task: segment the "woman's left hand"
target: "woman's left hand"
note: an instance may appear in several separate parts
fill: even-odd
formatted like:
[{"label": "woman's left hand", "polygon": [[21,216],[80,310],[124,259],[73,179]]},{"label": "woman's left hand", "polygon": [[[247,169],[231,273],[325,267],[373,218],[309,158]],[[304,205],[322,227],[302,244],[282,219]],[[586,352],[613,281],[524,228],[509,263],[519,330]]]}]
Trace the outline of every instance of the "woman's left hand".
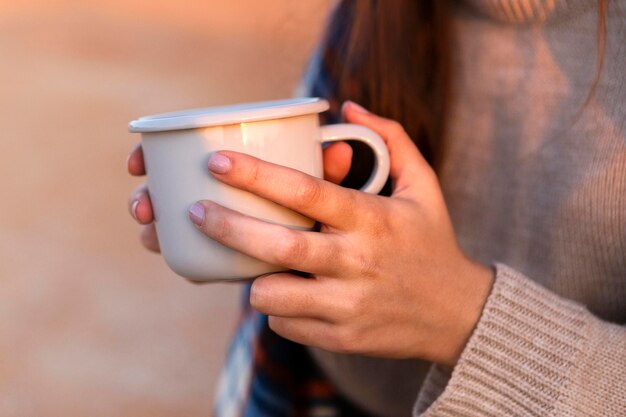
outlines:
[{"label": "woman's left hand", "polygon": [[291,169],[271,164],[243,154],[227,151],[212,154],[208,168],[216,179],[273,201],[321,222],[321,232],[297,231],[251,218],[208,201],[198,202],[190,212],[190,217],[207,236],[229,247],[264,261],[312,274],[312,278],[304,278],[288,273],[279,273],[257,278],[252,285],[250,300],[252,307],[269,316],[269,325],[278,334],[293,341],[335,352],[397,358],[419,358],[454,366],[478,320],[493,280],[492,270],[467,258],[458,246],[436,175],[399,124],[372,114],[352,102],[344,106],[344,118],[349,122],[364,125],[376,131],[385,141],[390,153],[393,190],[391,197],[376,196],[345,188]]}]

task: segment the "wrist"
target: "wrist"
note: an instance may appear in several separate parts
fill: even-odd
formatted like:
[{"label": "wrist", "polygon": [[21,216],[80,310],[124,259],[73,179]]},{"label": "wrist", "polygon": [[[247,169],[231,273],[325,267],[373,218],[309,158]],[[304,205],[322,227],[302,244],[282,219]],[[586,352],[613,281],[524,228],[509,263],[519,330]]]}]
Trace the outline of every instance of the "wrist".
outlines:
[{"label": "wrist", "polygon": [[455,297],[450,300],[451,316],[453,321],[448,329],[448,333],[436,362],[451,367],[455,366],[463,351],[479,320],[495,279],[495,271],[491,267],[468,260],[455,280],[458,285]]}]

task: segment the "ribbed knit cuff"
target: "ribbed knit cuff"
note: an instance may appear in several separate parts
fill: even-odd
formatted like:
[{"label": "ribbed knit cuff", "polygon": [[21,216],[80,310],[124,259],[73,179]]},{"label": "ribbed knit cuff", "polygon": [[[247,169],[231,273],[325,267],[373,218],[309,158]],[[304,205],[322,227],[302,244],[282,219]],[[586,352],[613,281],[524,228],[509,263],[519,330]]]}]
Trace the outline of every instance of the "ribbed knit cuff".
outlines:
[{"label": "ribbed knit cuff", "polygon": [[435,416],[458,416],[495,415],[520,416],[547,415],[553,410],[559,397],[568,384],[570,375],[576,366],[577,359],[586,341],[585,335],[586,325],[584,307],[560,297],[540,286],[516,271],[499,264],[496,268],[496,277],[493,288],[476,328],[453,371],[437,365],[433,366],[425,382],[416,404],[414,415]]}]

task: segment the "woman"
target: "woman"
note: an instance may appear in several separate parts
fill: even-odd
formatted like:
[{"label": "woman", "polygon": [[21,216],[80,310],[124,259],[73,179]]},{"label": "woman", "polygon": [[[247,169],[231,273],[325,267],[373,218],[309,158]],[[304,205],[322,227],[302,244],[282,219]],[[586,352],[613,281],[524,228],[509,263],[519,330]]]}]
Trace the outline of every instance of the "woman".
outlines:
[{"label": "woman", "polygon": [[[365,104],[372,112],[350,101],[342,107],[345,120],[371,127],[385,139],[392,159],[389,196],[370,196],[332,184],[357,185],[360,165],[348,172],[352,150],[342,143],[325,150],[325,182],[230,151],[212,155],[208,169],[219,180],[283,204],[321,222],[321,233],[292,232],[256,221],[205,201],[194,204],[189,217],[206,235],[252,256],[312,274],[311,280],[284,273],[258,278],[249,289],[249,304],[231,350],[217,403],[218,416],[309,415],[314,416],[485,415],[626,415],[626,398],[626,226],[626,58],[624,1],[470,0],[454,1],[344,1],[338,6],[308,78],[311,95],[325,96],[336,103],[329,119],[338,119],[338,104],[349,99]],[[148,195],[141,191],[132,198],[132,213],[144,225],[152,221]],[[128,168],[133,175],[144,174],[140,148],[132,153]],[[242,240],[240,230],[262,229],[260,241]],[[158,249],[153,227],[143,232],[145,246]]]}]

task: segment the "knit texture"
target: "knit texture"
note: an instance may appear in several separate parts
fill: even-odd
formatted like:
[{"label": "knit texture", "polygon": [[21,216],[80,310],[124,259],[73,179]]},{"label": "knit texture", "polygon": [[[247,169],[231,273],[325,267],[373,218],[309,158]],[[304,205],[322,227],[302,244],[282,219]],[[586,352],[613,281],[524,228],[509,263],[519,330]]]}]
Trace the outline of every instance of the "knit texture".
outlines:
[{"label": "knit texture", "polygon": [[426,411],[423,416],[453,416],[466,415],[503,416],[535,416],[556,415],[560,416],[623,415],[626,411],[626,393],[622,388],[625,369],[624,358],[626,351],[626,330],[621,326],[602,325],[579,304],[560,298],[505,265],[498,265],[496,281],[479,323],[451,377],[449,369],[437,365],[432,368],[418,399],[415,410],[416,415]]},{"label": "knit texture", "polygon": [[[438,174],[459,243],[468,256],[497,268],[496,281],[477,326],[455,369],[432,366],[428,372],[416,361],[416,372],[407,375],[408,366],[395,361],[340,355],[310,348],[314,359],[346,397],[367,411],[380,416],[421,416],[626,416],[626,182],[626,0],[608,0],[606,57],[597,87],[587,101],[597,71],[598,31],[597,1],[585,0],[469,0],[454,2],[454,93],[442,163]],[[395,396],[389,384],[420,387],[410,399],[401,389]]]}]

